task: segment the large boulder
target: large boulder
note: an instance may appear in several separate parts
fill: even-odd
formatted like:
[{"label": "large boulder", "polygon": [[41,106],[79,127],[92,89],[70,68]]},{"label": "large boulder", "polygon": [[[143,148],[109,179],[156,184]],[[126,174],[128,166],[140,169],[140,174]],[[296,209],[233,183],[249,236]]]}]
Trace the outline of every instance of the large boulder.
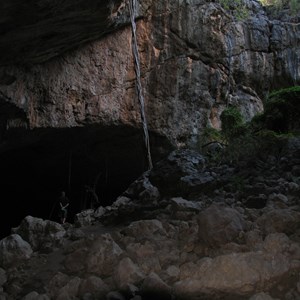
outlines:
[{"label": "large boulder", "polygon": [[152,299],[172,299],[171,295],[171,291],[172,291],[171,287],[166,284],[157,274],[152,272],[145,278],[141,286],[141,294],[146,296],[147,298]]},{"label": "large boulder", "polygon": [[278,280],[282,280],[300,269],[298,260],[300,256],[299,245],[290,241],[288,237],[284,234],[275,233],[267,236],[260,250],[241,253],[232,253],[225,255],[220,255],[214,258],[205,257],[199,260],[195,263],[189,263],[181,266],[181,280],[175,284],[175,291],[177,295],[184,296],[184,299],[196,299],[200,295],[209,299],[225,294],[246,297],[255,294],[255,292],[264,289],[269,289],[277,285]]},{"label": "large boulder", "polygon": [[181,150],[176,150],[170,153],[166,159],[164,159],[157,163],[151,171],[149,175],[150,182],[157,187],[162,196],[185,196],[187,197],[196,192],[200,192],[202,190],[207,190],[212,182],[214,182],[213,176],[209,173],[205,171],[205,157],[195,151],[185,149]]},{"label": "large boulder", "polygon": [[64,265],[67,271],[71,273],[84,272],[95,275],[100,276],[108,276],[112,274],[120,259],[123,251],[119,246],[112,238],[109,234],[105,234],[92,240],[88,240],[80,247],[79,247],[74,251],[67,255],[64,261]]},{"label": "large boulder", "polygon": [[297,231],[300,227],[300,212],[289,208],[284,209],[273,209],[266,211],[263,215],[258,218],[257,223],[265,234],[275,233],[277,232],[281,233],[292,234]]},{"label": "large boulder", "polygon": [[58,246],[62,243],[64,235],[66,233],[64,228],[61,224],[48,220],[42,220],[44,219],[28,216],[24,218],[19,226],[13,229],[13,232],[20,235],[23,239],[29,243],[34,251],[39,250],[46,249],[49,251],[54,247]]},{"label": "large boulder", "polygon": [[33,252],[32,248],[31,248],[30,244],[23,240],[20,235],[16,234],[13,234],[5,238],[0,241],[0,266],[4,268],[4,269],[15,265],[29,259],[31,256]]},{"label": "large boulder", "polygon": [[142,282],[141,281],[145,278],[145,276],[142,271],[130,258],[126,257],[120,261],[115,270],[114,274],[114,278],[117,288],[121,290],[127,289],[125,288],[131,284],[138,285]]},{"label": "large boulder", "polygon": [[101,278],[92,275],[85,279],[81,281],[79,288],[78,295],[82,297],[87,294],[93,295],[94,297],[103,298],[104,296],[108,291],[108,287],[103,281]]},{"label": "large boulder", "polygon": [[204,242],[209,246],[215,247],[219,247],[234,240],[238,238],[241,233],[246,229],[246,223],[242,214],[241,214],[236,210],[226,206],[213,204],[198,215],[198,235],[200,240]]}]

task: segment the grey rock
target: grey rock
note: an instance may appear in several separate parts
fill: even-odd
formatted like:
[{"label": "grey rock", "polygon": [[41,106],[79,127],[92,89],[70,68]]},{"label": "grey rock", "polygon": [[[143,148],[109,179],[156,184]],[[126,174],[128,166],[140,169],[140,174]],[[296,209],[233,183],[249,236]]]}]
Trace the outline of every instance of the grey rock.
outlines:
[{"label": "grey rock", "polygon": [[48,220],[44,220],[40,218],[36,218],[31,216],[28,216],[23,219],[18,227],[13,229],[13,232],[18,234],[26,241],[30,244],[33,250],[40,250],[47,247],[47,248],[56,247],[60,245],[63,241],[63,238],[66,232],[62,225],[52,221]]},{"label": "grey rock", "polygon": [[80,284],[78,294],[79,296],[83,296],[87,294],[88,293],[92,296],[96,298],[103,298],[107,293],[109,288],[108,287],[103,281],[102,279],[96,276],[90,276],[87,278],[82,280]]},{"label": "grey rock", "polygon": [[240,233],[246,229],[246,223],[242,215],[236,210],[226,206],[218,205],[213,204],[205,210],[199,214],[197,219],[198,223],[198,235],[200,240],[204,241],[207,245],[215,247],[228,243],[234,240],[238,237]]},{"label": "grey rock", "polygon": [[120,261],[114,273],[114,279],[117,286],[119,290],[124,290],[124,288],[130,284],[138,285],[144,278],[145,276],[138,266],[135,264],[133,262],[130,258],[126,257]]},{"label": "grey rock", "polygon": [[4,268],[4,269],[15,265],[29,259],[31,256],[33,252],[32,248],[31,248],[30,244],[25,241],[17,234],[13,234],[5,238],[0,241],[0,266]]},{"label": "grey rock", "polygon": [[106,296],[106,300],[124,300],[126,299],[120,292],[116,291],[113,291],[109,292]]},{"label": "grey rock", "polygon": [[67,271],[72,273],[81,272],[83,271],[89,273],[93,274],[97,276],[108,276],[112,274],[116,266],[123,251],[119,246],[113,239],[110,234],[103,234],[103,235],[87,241],[83,246],[78,248],[74,251],[67,255],[64,261],[64,265]]},{"label": "grey rock", "polygon": [[282,233],[291,234],[295,232],[299,225],[300,213],[297,211],[287,208],[283,209],[272,209],[268,211],[261,216],[257,220],[257,224],[265,234],[273,233],[277,232]]},{"label": "grey rock", "polygon": [[273,298],[269,295],[263,292],[261,293],[255,294],[255,295],[249,298],[249,300],[277,300]]},{"label": "grey rock", "polygon": [[7,281],[7,277],[6,273],[4,269],[0,268],[0,286],[1,288],[6,281]]}]

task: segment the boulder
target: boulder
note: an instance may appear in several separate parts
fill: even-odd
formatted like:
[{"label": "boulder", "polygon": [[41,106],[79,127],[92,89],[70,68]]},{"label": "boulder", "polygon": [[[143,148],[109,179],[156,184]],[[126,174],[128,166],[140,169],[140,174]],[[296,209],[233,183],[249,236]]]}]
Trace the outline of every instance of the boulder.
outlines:
[{"label": "boulder", "polygon": [[22,298],[22,300],[50,300],[50,298],[45,294],[40,294],[35,291],[32,291]]},{"label": "boulder", "polygon": [[9,267],[14,266],[30,258],[33,252],[32,248],[31,248],[30,244],[23,240],[20,235],[16,234],[13,234],[5,238],[0,241],[0,266],[4,268],[4,269]]},{"label": "boulder", "polygon": [[45,289],[47,293],[50,297],[50,299],[56,299],[57,296],[59,292],[63,287],[67,285],[70,280],[70,277],[67,275],[61,272],[57,272],[55,275],[50,278],[45,287]]},{"label": "boulder", "polygon": [[18,227],[13,229],[13,232],[20,235],[23,239],[29,243],[34,251],[39,250],[46,249],[50,249],[59,246],[62,242],[64,236],[66,232],[62,225],[52,221],[48,220],[42,220],[44,219],[28,216],[23,219],[21,223]]},{"label": "boulder", "polygon": [[207,189],[209,185],[214,179],[211,175],[204,172],[205,164],[205,158],[201,154],[191,150],[185,149],[183,150],[175,150],[165,159],[157,163],[151,171],[149,175],[149,178],[152,184],[158,188],[160,193],[164,196],[179,197],[189,196],[192,192],[201,191],[201,189]]},{"label": "boulder", "polygon": [[252,252],[246,253],[236,253],[220,256],[205,262],[200,271],[194,270],[197,272],[191,274],[187,279],[176,282],[174,286],[176,294],[191,299],[197,299],[197,295],[214,295],[229,294],[242,296],[251,295],[257,289],[274,284],[278,278],[288,273],[291,265],[289,260],[284,256],[280,254],[273,256],[266,253]]},{"label": "boulder", "polygon": [[249,300],[278,300],[277,298],[275,299],[266,293],[262,292],[257,294],[256,294],[249,298]]},{"label": "boulder", "polygon": [[115,268],[119,261],[123,251],[119,246],[112,238],[109,234],[103,234],[103,235],[92,240],[87,240],[84,246],[79,248],[67,255],[64,261],[64,265],[67,271],[72,273],[81,272],[86,272],[87,274],[91,274],[99,276],[108,276],[112,274]]},{"label": "boulder", "polygon": [[100,277],[94,276],[92,275],[87,278],[82,280],[79,287],[78,295],[82,297],[84,295],[88,293],[92,295],[97,298],[104,298],[108,291],[108,287],[103,281]]},{"label": "boulder", "polygon": [[106,300],[126,300],[125,296],[120,293],[121,292],[115,291],[109,291],[111,292],[107,293],[106,298]]},{"label": "boulder", "polygon": [[128,236],[130,236],[134,237],[137,241],[145,238],[146,236],[148,240],[153,240],[162,239],[165,235],[166,237],[167,233],[162,224],[161,221],[153,219],[154,220],[144,220],[132,222],[129,226],[122,230],[122,233]]},{"label": "boulder", "polygon": [[280,233],[293,234],[300,226],[300,212],[287,208],[285,209],[272,209],[265,212],[262,216],[258,218],[257,223],[258,225],[265,234],[280,232]]},{"label": "boulder", "polygon": [[246,228],[246,223],[242,214],[241,214],[236,210],[232,208],[221,205],[216,204],[212,204],[212,205],[199,214],[197,219],[198,223],[198,235],[200,240],[204,242],[209,246],[214,247],[218,247],[225,244],[235,240]]},{"label": "boulder", "polygon": [[147,298],[152,299],[172,299],[171,294],[171,287],[166,284],[157,274],[152,272],[145,278],[140,288],[141,294],[146,296]]},{"label": "boulder", "polygon": [[56,299],[59,300],[69,299],[73,299],[77,296],[79,288],[81,281],[81,279],[77,277],[74,277],[65,285],[61,288],[59,290]]},{"label": "boulder", "polygon": [[138,266],[135,264],[133,262],[130,258],[126,257],[120,261],[115,270],[114,275],[114,280],[118,289],[123,290],[129,285],[132,284],[137,285],[143,280],[145,276]]},{"label": "boulder", "polygon": [[284,234],[277,233],[268,235],[261,245],[260,250],[241,253],[232,253],[225,255],[220,255],[213,258],[206,257],[199,260],[195,263],[188,262],[180,267],[180,281],[176,282],[174,286],[177,294],[188,299],[197,299],[197,296],[210,297],[226,294],[246,297],[254,294],[261,289],[269,290],[273,287],[277,287],[277,282],[296,271],[300,268],[299,261],[299,245],[290,241],[288,237]]},{"label": "boulder", "polygon": [[7,277],[6,273],[4,269],[0,268],[0,289],[7,280]]},{"label": "boulder", "polygon": [[160,260],[159,262],[159,257],[157,257],[156,252],[157,246],[153,243],[148,240],[146,242],[142,243],[131,243],[127,244],[126,249],[127,254],[128,254],[131,259],[137,262],[142,271],[148,274],[151,272],[159,272],[161,269]]}]

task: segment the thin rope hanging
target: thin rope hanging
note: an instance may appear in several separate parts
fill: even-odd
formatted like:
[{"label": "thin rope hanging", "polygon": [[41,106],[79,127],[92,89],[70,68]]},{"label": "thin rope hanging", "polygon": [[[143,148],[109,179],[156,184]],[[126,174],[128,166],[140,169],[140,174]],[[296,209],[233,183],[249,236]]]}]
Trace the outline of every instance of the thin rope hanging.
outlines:
[{"label": "thin rope hanging", "polygon": [[137,1],[135,0],[129,0],[129,7],[131,23],[132,31],[132,49],[134,60],[134,62],[136,77],[137,93],[140,105],[141,120],[142,120],[144,136],[144,140],[147,153],[148,167],[150,170],[153,167],[151,155],[150,146],[149,133],[147,123],[145,112],[144,98],[143,93],[142,87],[141,80],[140,61],[138,48],[137,43],[136,30],[136,26],[135,19],[137,7]]}]

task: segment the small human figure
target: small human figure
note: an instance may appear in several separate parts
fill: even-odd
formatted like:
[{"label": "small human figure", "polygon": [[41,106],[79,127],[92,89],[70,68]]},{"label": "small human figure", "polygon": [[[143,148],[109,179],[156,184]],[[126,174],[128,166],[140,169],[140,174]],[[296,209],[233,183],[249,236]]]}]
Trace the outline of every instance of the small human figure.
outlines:
[{"label": "small human figure", "polygon": [[69,200],[64,191],[62,191],[60,196],[59,199],[60,210],[59,212],[60,220],[61,224],[64,224],[66,221],[68,212]]},{"label": "small human figure", "polygon": [[95,188],[93,188],[87,185],[85,185],[85,189],[87,194],[88,201],[89,200],[91,210],[92,209],[96,209],[99,205],[99,199],[95,191]]}]

